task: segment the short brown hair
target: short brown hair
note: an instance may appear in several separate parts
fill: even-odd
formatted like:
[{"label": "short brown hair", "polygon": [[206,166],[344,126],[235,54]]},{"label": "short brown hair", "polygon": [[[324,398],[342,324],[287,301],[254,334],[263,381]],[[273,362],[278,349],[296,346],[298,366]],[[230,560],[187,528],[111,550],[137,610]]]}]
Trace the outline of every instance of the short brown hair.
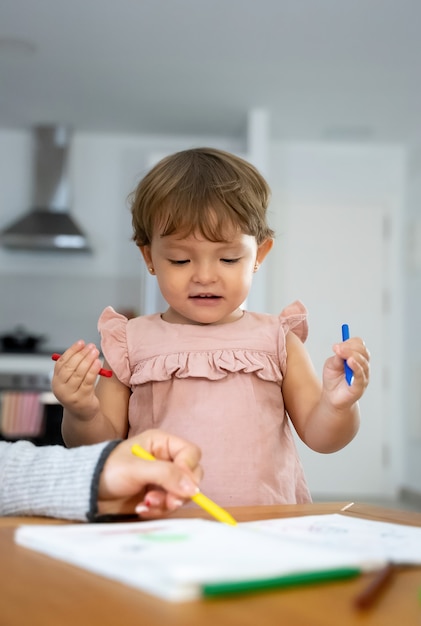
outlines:
[{"label": "short brown hair", "polygon": [[155,230],[159,228],[161,237],[179,232],[182,237],[198,232],[209,241],[225,241],[228,233],[239,229],[245,234],[255,236],[258,246],[267,238],[272,238],[274,234],[267,224],[266,213],[270,197],[270,190],[267,183],[254,166],[237,156],[217,149],[203,147],[178,152],[163,159],[149,171],[129,197],[133,229],[133,239],[138,246],[150,244]]}]

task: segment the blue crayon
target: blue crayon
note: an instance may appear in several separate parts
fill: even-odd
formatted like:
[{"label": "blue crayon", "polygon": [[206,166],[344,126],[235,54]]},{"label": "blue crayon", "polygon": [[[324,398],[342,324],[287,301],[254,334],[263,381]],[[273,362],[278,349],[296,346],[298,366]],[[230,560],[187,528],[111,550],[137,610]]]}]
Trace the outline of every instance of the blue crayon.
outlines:
[{"label": "blue crayon", "polygon": [[[347,364],[346,360],[344,360],[344,367],[345,377],[348,384],[349,385],[351,385],[354,377],[352,369]],[[350,336],[349,332],[349,328],[348,324],[343,324],[342,327],[342,340],[344,341],[348,340]]]}]

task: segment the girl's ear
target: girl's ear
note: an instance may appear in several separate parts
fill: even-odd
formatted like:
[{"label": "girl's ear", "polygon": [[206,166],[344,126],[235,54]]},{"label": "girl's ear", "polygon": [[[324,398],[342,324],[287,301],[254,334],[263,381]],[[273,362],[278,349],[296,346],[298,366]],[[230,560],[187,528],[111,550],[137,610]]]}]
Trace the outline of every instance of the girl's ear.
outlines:
[{"label": "girl's ear", "polygon": [[256,265],[260,265],[263,261],[272,248],[274,242],[272,238],[267,238],[269,239],[264,240],[258,247],[256,255]]},{"label": "girl's ear", "polygon": [[142,245],[144,246],[139,246],[139,248],[146,264],[148,267],[152,265],[152,261],[151,254],[150,245]]}]

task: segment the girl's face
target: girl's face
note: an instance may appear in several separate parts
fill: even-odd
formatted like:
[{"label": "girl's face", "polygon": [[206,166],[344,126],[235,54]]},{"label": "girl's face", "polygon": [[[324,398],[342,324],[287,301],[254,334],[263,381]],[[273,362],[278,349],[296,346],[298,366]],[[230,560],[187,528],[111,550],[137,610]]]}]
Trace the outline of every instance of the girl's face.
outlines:
[{"label": "girl's face", "polygon": [[255,237],[238,232],[228,242],[212,242],[197,234],[181,239],[176,235],[154,236],[151,244],[140,248],[147,265],[156,274],[161,292],[169,307],[162,317],[167,322],[185,324],[221,324],[235,321],[242,316],[241,304],[245,301],[249,292],[256,263],[260,264],[274,243],[269,238],[258,247]]}]

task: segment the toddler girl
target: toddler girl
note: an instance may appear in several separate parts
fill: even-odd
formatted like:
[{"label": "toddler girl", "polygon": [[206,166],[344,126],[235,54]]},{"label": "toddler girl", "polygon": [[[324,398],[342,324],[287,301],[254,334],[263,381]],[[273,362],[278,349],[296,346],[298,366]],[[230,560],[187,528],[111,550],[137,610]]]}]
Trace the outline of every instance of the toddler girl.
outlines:
[{"label": "toddler girl", "polygon": [[[56,364],[52,389],[64,407],[63,434],[66,443],[72,446],[140,433],[148,428],[159,428],[195,442],[202,450],[203,492],[223,506],[310,502],[311,498],[292,435],[291,424],[308,447],[323,453],[338,451],[354,438],[359,426],[359,400],[369,381],[369,354],[361,338],[353,338],[333,346],[333,355],[326,360],[320,382],[303,343],[307,336],[307,311],[299,301],[289,305],[278,315],[253,313],[243,309],[254,275],[273,246],[273,232],[267,224],[266,213],[270,195],[269,186],[253,166],[236,156],[209,147],[182,151],[160,161],[141,181],[131,197],[133,237],[151,274],[155,276],[168,307],[166,311],[129,320],[109,307],[102,312],[98,323],[106,368],[112,369],[113,377],[96,379],[101,364],[96,346],[79,341],[66,351]],[[348,385],[344,375],[344,359],[355,373],[352,385]]]}]

